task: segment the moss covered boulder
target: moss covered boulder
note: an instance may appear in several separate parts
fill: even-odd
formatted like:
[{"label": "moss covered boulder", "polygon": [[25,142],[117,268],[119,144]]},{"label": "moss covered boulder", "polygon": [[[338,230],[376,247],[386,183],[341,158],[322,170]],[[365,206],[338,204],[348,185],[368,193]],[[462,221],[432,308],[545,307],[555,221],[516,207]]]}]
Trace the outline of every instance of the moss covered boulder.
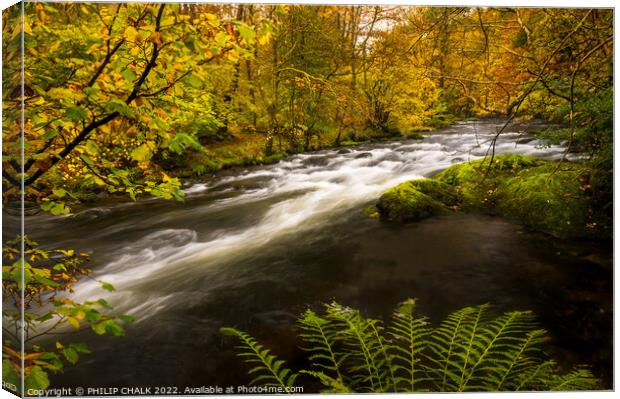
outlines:
[{"label": "moss covered boulder", "polygon": [[[431,179],[415,180],[401,184],[383,193],[375,207],[382,219],[405,222],[414,221],[453,210],[458,210],[498,215],[519,221],[534,229],[564,237],[608,238],[611,234],[612,224],[608,215],[596,206],[589,181],[594,171],[587,164],[547,161],[522,155],[502,155],[494,157],[491,168],[488,161],[479,160],[455,165],[441,172]],[[611,197],[611,190],[605,195]]]},{"label": "moss covered boulder", "polygon": [[595,227],[599,224],[592,221],[595,211],[591,207],[590,197],[587,192],[588,170],[576,164],[563,164],[559,170],[556,163],[547,163],[535,168],[522,170],[518,175],[501,182],[497,191],[497,209],[501,215],[521,221],[525,224],[536,229],[557,235],[570,237],[596,235]]},{"label": "moss covered boulder", "polygon": [[385,220],[404,222],[410,222],[417,221],[430,216],[448,213],[450,212],[449,207],[457,204],[457,196],[454,188],[447,184],[438,181],[427,179],[422,179],[405,182],[383,193],[376,204],[376,209],[380,217]]},{"label": "moss covered boulder", "polygon": [[542,165],[546,161],[527,156],[509,154],[494,157],[493,167],[488,168],[488,161],[478,160],[454,165],[436,175],[433,179],[453,186],[457,192],[459,208],[464,211],[493,211],[497,201],[497,188],[504,179],[513,177],[525,170]]}]

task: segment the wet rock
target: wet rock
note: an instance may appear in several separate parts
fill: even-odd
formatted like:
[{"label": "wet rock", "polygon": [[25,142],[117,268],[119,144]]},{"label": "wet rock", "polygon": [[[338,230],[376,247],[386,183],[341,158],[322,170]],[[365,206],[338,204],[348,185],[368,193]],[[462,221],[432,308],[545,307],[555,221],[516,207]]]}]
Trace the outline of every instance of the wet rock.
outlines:
[{"label": "wet rock", "polygon": [[304,162],[305,165],[312,166],[325,166],[329,163],[330,159],[328,157],[322,156],[314,156],[307,158]]},{"label": "wet rock", "polygon": [[337,154],[344,154],[351,153],[352,151],[352,150],[345,148],[339,150],[338,149]]},{"label": "wet rock", "polygon": [[368,158],[372,158],[372,154],[368,152],[363,152],[365,153],[361,153],[355,156],[355,159]]},{"label": "wet rock", "polygon": [[400,162],[403,160],[402,156],[396,152],[390,152],[383,156],[380,160],[381,162],[385,161]]},{"label": "wet rock", "polygon": [[451,163],[454,164],[465,162],[465,159],[464,158],[456,157],[451,160]]}]

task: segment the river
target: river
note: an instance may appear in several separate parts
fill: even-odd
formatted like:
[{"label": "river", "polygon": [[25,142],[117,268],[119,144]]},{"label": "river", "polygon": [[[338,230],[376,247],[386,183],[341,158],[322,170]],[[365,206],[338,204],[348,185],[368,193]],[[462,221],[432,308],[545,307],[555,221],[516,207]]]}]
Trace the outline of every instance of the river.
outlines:
[{"label": "river", "polygon": [[[80,333],[71,339],[89,343],[93,354],[82,356],[78,364],[51,378],[53,387],[169,386],[236,385],[247,382],[246,369],[234,354],[231,341],[220,336],[219,327],[231,325],[250,332],[295,366],[304,366],[303,354],[293,332],[297,316],[308,306],[316,308],[332,300],[358,308],[372,317],[387,317],[397,303],[411,296],[419,299],[420,312],[437,322],[458,308],[489,302],[501,310],[534,310],[552,337],[549,351],[562,364],[590,364],[609,387],[612,373],[612,265],[610,249],[594,243],[570,242],[531,232],[520,225],[497,217],[458,214],[433,218],[411,225],[390,225],[364,216],[363,211],[384,190],[409,179],[427,177],[455,163],[483,157],[501,121],[463,122],[427,135],[424,140],[390,141],[290,156],[276,164],[222,172],[212,178],[185,187],[186,199],[182,204],[155,199],[104,205],[83,210],[71,217],[30,216],[27,220],[26,233],[47,247],[74,248],[92,253],[94,278],[113,283],[117,292],[104,292],[95,281],[85,280],[77,284],[75,296],[78,300],[105,298],[120,312],[135,315],[138,320],[127,327],[127,337],[120,338]],[[543,147],[527,133],[535,125],[513,125],[500,137],[496,152],[526,154],[554,160],[562,156],[563,146]],[[5,236],[12,234],[9,221],[5,220]]]}]

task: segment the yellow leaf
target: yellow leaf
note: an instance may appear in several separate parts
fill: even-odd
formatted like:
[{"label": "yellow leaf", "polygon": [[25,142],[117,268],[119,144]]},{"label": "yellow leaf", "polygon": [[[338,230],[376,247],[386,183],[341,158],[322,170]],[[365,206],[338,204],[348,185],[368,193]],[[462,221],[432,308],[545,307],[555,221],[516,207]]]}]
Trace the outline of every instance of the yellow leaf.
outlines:
[{"label": "yellow leaf", "polygon": [[139,56],[141,54],[141,50],[137,47],[132,47],[130,50],[130,54],[135,57]]},{"label": "yellow leaf", "polygon": [[135,28],[131,26],[127,26],[125,29],[124,34],[124,38],[130,41],[135,42],[141,40],[140,34],[139,33]]},{"label": "yellow leaf", "polygon": [[68,316],[67,319],[69,323],[73,327],[76,329],[79,329],[80,325],[80,324],[79,320],[71,316]]},{"label": "yellow leaf", "polygon": [[32,35],[32,30],[30,24],[28,22],[24,22],[24,32],[30,35]]},{"label": "yellow leaf", "polygon": [[270,35],[263,35],[258,38],[258,41],[260,45],[264,45],[268,43],[270,39]]},{"label": "yellow leaf", "polygon": [[98,185],[100,186],[104,186],[106,183],[100,178],[95,176],[94,178],[94,182]]},{"label": "yellow leaf", "polygon": [[75,317],[79,320],[83,320],[84,319],[86,315],[84,311],[81,310],[77,312]]},{"label": "yellow leaf", "polygon": [[64,347],[61,343],[57,341],[56,344],[56,348],[59,349],[63,349]]}]

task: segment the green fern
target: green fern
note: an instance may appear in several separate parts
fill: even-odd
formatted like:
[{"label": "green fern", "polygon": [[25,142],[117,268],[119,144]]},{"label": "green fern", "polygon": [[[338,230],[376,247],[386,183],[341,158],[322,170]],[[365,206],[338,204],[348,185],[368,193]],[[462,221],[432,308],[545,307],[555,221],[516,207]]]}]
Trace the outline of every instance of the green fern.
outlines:
[{"label": "green fern", "polygon": [[248,385],[255,385],[260,382],[264,386],[271,386],[280,387],[285,390],[293,386],[298,375],[282,365],[286,362],[279,360],[274,356],[270,355],[270,351],[266,349],[247,333],[231,328],[222,328],[221,332],[226,335],[235,336],[241,341],[241,345],[236,347],[242,351],[237,355],[245,358],[245,362],[255,365],[249,372],[250,375],[255,374],[256,376]]},{"label": "green fern", "polygon": [[358,310],[343,306],[336,303],[326,305],[326,317],[334,327],[339,328],[338,339],[333,343],[340,344],[342,351],[338,352],[340,356],[348,365],[348,384],[356,387],[359,391],[383,392],[387,381],[384,368],[385,360],[382,350],[382,344],[375,333],[379,321],[362,317]]},{"label": "green fern", "polygon": [[321,317],[311,310],[309,308],[299,320],[299,325],[302,332],[300,336],[308,346],[305,350],[311,352],[309,358],[313,366],[323,370],[321,375],[326,377],[333,372],[335,380],[343,383],[341,368],[344,357],[335,350],[334,345],[338,340],[337,336],[339,332],[329,320]]},{"label": "green fern", "polygon": [[[586,390],[597,389],[598,382],[587,369],[581,368],[564,375],[557,374],[557,365],[551,360],[546,359],[543,349],[547,336],[545,331],[537,328],[532,312],[509,312],[495,317],[489,305],[464,308],[451,314],[435,328],[431,327],[427,318],[416,315],[416,300],[408,299],[397,307],[387,328],[378,320],[363,317],[359,311],[336,303],[326,304],[324,316],[307,309],[299,320],[300,336],[304,342],[304,350],[308,351],[312,369],[299,372],[320,381],[327,392],[343,392],[491,391]],[[225,333],[236,336],[242,342],[240,356],[247,357],[246,361],[259,364],[249,372],[258,376],[250,383],[264,382],[265,385],[292,386],[297,376],[247,334],[233,329],[223,329]]]},{"label": "green fern", "polygon": [[427,339],[430,333],[427,317],[416,317],[414,313],[416,301],[412,299],[408,299],[397,307],[393,314],[393,319],[388,331],[395,343],[391,347],[393,354],[393,358],[394,370],[397,375],[394,380],[395,386],[395,392],[407,392],[424,390],[424,386],[431,380],[427,377],[428,369],[423,364],[423,352],[429,343]]}]

